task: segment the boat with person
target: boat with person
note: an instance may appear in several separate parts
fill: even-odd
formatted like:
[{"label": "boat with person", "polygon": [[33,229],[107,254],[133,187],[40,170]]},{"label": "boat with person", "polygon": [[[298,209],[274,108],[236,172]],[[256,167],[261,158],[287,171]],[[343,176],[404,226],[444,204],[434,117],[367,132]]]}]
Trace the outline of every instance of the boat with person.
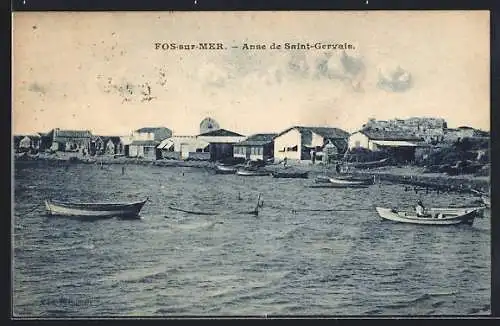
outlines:
[{"label": "boat with person", "polygon": [[428,214],[421,216],[417,216],[416,212],[410,211],[399,210],[392,208],[376,207],[376,211],[382,219],[397,222],[425,225],[450,225],[465,224],[472,225],[475,218],[480,216],[485,207],[444,208],[430,208],[426,210]]},{"label": "boat with person", "polygon": [[148,197],[144,200],[135,202],[111,203],[83,203],[52,200],[45,200],[45,205],[49,215],[54,216],[83,217],[94,218],[107,218],[111,217],[132,218],[136,218],[144,205],[148,200]]}]

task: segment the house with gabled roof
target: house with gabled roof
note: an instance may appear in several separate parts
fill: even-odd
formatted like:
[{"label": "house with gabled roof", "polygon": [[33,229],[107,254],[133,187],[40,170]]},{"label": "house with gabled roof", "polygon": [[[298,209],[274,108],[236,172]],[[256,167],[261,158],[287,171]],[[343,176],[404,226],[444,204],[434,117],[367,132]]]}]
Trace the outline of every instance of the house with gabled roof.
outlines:
[{"label": "house with gabled roof", "polygon": [[277,133],[258,133],[260,134],[255,134],[248,137],[244,140],[234,145],[234,151],[233,156],[236,158],[244,158],[247,160],[268,160],[274,158],[274,137],[277,136]]},{"label": "house with gabled roof", "polygon": [[131,135],[131,142],[128,146],[128,157],[146,158],[153,159],[157,159],[161,158],[161,152],[156,148],[161,142],[163,140],[172,136],[172,132],[169,128],[163,127],[144,127],[133,131]]},{"label": "house with gabled roof", "polygon": [[287,160],[306,161],[311,161],[316,162],[328,160],[327,156],[324,151],[325,147],[328,148],[328,154],[332,156],[344,153],[347,147],[347,141],[349,133],[339,128],[331,127],[301,126],[293,126],[279,133],[274,139],[274,159],[278,162],[282,161],[286,158]]},{"label": "house with gabled roof", "polygon": [[47,136],[51,139],[52,143],[51,144],[50,149],[54,151],[64,151],[75,152],[84,151],[88,153],[90,142],[92,137],[92,133],[88,130],[63,130],[56,128],[49,132]]},{"label": "house with gabled roof", "polygon": [[358,148],[364,148],[373,151],[378,151],[385,150],[393,159],[400,161],[412,161],[415,157],[415,150],[420,147],[428,147],[423,138],[411,133],[400,130],[389,130],[377,128],[364,128],[349,135],[348,145],[349,151]]},{"label": "house with gabled roof", "polygon": [[242,141],[246,138],[245,136],[235,132],[229,130],[223,129],[219,129],[196,135],[197,139],[202,140],[209,143],[210,160],[215,162],[233,157],[234,151],[234,144],[238,143]]}]

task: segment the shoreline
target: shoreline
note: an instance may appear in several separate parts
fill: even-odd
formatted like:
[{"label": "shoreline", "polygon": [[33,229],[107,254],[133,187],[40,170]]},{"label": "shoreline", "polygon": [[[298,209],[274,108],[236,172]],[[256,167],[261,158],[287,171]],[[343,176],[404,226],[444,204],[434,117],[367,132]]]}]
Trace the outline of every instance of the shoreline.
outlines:
[{"label": "shoreline", "polygon": [[[351,174],[363,176],[371,175],[384,182],[403,184],[428,190],[447,191],[475,193],[481,192],[487,194],[489,193],[490,185],[490,178],[484,176],[464,175],[450,176],[444,173],[424,173],[424,168],[415,166],[393,167],[395,166],[387,166],[378,168],[353,170]],[[56,165],[84,164],[107,165],[148,165],[152,166],[180,168],[184,167],[191,168],[200,168],[211,169],[215,166],[214,162],[207,161],[185,160],[170,160],[166,159],[162,160],[106,156],[102,156],[98,158],[85,158],[78,155],[62,153],[57,154],[46,154],[34,156],[30,155],[23,157],[14,157],[14,165],[26,162],[49,163],[47,164],[56,163]],[[290,169],[296,170],[302,172],[309,172],[311,178],[321,175],[328,175],[332,176],[336,174],[335,165],[329,165],[305,163],[290,164]],[[271,173],[275,171],[283,170],[283,166],[279,164],[266,165],[265,169]]]}]

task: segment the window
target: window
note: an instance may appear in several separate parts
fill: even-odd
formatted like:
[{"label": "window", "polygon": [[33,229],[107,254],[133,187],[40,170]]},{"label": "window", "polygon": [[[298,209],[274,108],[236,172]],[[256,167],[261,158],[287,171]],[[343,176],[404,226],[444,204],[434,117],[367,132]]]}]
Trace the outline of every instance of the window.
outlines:
[{"label": "window", "polygon": [[258,155],[263,155],[263,149],[264,148],[260,147],[258,149]]}]

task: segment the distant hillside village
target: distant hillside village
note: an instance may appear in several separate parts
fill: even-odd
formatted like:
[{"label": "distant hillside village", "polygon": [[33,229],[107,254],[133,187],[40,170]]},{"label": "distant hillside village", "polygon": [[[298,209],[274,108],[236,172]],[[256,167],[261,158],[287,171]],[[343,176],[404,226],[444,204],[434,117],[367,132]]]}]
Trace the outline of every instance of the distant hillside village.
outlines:
[{"label": "distant hillside village", "polygon": [[[379,120],[371,119],[356,132],[350,133],[336,127],[300,126],[292,126],[277,133],[262,133],[246,136],[234,131],[224,129],[212,118],[204,118],[199,125],[199,134],[186,136],[172,134],[171,128],[163,127],[146,127],[135,130],[126,136],[109,136],[95,135],[89,130],[62,130],[57,128],[45,133],[14,136],[14,147],[16,152],[28,152],[34,154],[41,152],[72,152],[87,156],[96,156],[105,155],[117,157],[141,158],[157,160],[173,159],[178,160],[194,160],[221,161],[234,160],[306,162],[317,164],[328,164],[340,159],[360,159],[360,153],[364,153],[365,161],[368,153],[369,160],[388,155],[395,163],[410,163],[421,158],[427,158],[440,149],[464,143],[469,144],[468,152],[474,151],[475,158],[489,158],[489,133],[466,126],[455,128],[449,128],[445,120],[440,118],[425,118],[415,117],[410,119]],[[469,145],[479,143],[483,144],[479,146]]]}]

